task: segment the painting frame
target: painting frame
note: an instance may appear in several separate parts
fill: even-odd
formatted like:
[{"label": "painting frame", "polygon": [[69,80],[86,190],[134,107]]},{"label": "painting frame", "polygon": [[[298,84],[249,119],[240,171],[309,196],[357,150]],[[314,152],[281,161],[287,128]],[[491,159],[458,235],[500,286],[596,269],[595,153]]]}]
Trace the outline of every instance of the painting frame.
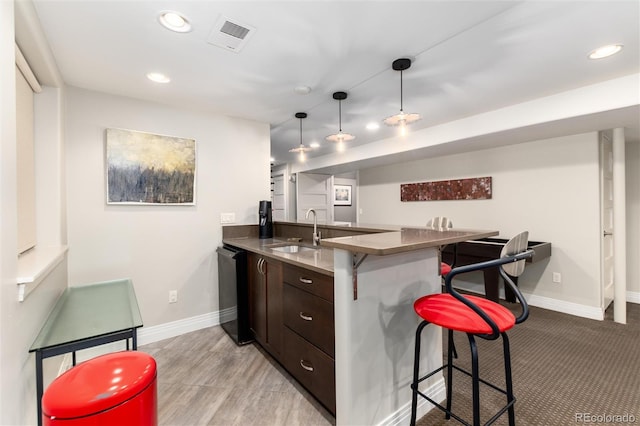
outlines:
[{"label": "painting frame", "polygon": [[400,202],[427,201],[468,200],[485,200],[492,199],[492,176],[486,176],[484,177],[478,177],[426,182],[410,183],[400,185]]},{"label": "painting frame", "polygon": [[106,201],[107,205],[195,206],[196,202],[196,139],[171,136],[119,128],[106,128],[105,133],[105,171]]},{"label": "painting frame", "polygon": [[335,206],[352,206],[352,185],[343,185],[335,184],[334,187],[334,193],[333,200]]}]

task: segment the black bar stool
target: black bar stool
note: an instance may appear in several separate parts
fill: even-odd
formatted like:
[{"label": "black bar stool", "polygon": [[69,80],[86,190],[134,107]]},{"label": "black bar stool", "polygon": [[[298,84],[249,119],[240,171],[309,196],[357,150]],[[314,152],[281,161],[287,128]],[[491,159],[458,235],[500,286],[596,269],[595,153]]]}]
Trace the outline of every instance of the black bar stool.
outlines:
[{"label": "black bar stool", "polygon": [[[472,425],[451,411],[453,369],[472,377],[473,417],[473,426],[480,426],[480,382],[506,395],[507,404],[484,424],[492,424],[503,414],[508,411],[510,426],[515,425],[514,397],[513,392],[509,343],[506,331],[527,319],[529,313],[528,306],[522,294],[510,277],[517,277],[524,271],[525,259],[533,256],[533,250],[527,250],[528,232],[524,231],[512,238],[503,248],[499,259],[453,268],[445,277],[446,292],[424,296],[414,302],[414,310],[423,320],[419,325],[416,332],[412,401],[411,425],[416,425],[417,397],[421,396],[446,413],[446,419],[453,418],[466,425]],[[506,307],[482,297],[462,295],[453,288],[451,283],[454,275],[499,266],[499,271],[505,282],[513,291],[521,305],[521,313],[517,318]],[[429,324],[435,324],[448,330],[447,364],[421,377],[419,371],[421,332]],[[505,370],[506,388],[502,389],[480,378],[478,364],[478,355],[475,337],[490,340],[495,340],[502,336]],[[445,369],[447,373],[446,407],[433,400],[419,390],[419,383]],[[466,332],[469,341],[472,359],[472,372],[465,370],[453,364],[453,331]]]}]

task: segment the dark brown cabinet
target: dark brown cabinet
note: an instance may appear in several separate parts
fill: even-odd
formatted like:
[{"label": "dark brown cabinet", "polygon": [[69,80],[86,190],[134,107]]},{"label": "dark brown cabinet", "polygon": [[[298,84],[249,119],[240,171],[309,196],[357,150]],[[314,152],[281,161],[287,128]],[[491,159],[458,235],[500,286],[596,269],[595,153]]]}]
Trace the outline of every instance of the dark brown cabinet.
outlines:
[{"label": "dark brown cabinet", "polygon": [[255,253],[248,253],[249,294],[249,322],[256,341],[329,410],[335,415],[335,331],[333,297],[333,277],[265,257]]},{"label": "dark brown cabinet", "polygon": [[335,364],[334,360],[335,344],[335,333],[333,295],[333,278],[307,269],[285,264],[283,268],[284,324],[284,343],[285,351],[283,362],[286,369],[324,405],[335,415]]},{"label": "dark brown cabinet", "polygon": [[277,360],[282,361],[283,337],[283,296],[282,263],[261,256],[250,252],[248,256],[249,282],[249,319],[250,327],[254,334],[255,339]]}]

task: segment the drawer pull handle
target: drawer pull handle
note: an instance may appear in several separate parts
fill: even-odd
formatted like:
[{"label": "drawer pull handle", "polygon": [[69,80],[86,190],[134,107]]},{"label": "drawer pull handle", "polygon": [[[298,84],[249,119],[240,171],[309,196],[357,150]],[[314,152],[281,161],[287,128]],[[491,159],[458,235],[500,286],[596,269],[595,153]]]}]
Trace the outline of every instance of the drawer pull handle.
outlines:
[{"label": "drawer pull handle", "polygon": [[300,362],[300,366],[304,369],[308,371],[313,372],[314,370],[313,366],[309,365],[308,366],[304,359],[303,361],[301,358]]},{"label": "drawer pull handle", "polygon": [[302,278],[304,277],[299,277],[299,281],[305,284],[313,284],[313,280],[312,279]]},{"label": "drawer pull handle", "polygon": [[306,321],[312,321],[313,319],[314,318],[310,315],[305,314],[304,312],[300,312],[299,315],[299,317]]}]

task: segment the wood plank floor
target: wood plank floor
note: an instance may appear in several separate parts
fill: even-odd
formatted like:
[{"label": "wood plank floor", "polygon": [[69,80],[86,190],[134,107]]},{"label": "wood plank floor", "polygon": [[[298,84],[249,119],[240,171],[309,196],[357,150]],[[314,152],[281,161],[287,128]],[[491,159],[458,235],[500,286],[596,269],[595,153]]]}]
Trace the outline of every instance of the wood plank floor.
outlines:
[{"label": "wood plank floor", "polygon": [[301,387],[280,365],[264,354],[259,346],[252,344],[239,347],[231,340],[221,327],[212,327],[139,347],[143,351],[154,357],[158,367],[158,416],[160,425],[175,426],[218,425],[335,425],[335,418]]}]

